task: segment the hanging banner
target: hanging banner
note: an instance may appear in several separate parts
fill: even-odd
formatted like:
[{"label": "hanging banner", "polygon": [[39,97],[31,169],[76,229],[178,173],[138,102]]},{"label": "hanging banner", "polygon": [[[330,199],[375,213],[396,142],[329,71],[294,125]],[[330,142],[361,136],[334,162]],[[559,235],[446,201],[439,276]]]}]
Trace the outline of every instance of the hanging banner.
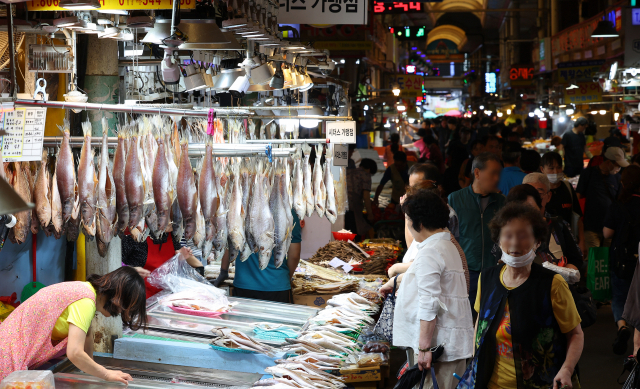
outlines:
[{"label": "hanging banner", "polygon": [[599,85],[599,83],[593,82],[588,83],[579,83],[576,85],[580,88],[570,89],[564,89],[564,104],[571,104],[569,103],[578,104],[592,102],[597,102],[602,101],[602,90]]},{"label": "hanging banner", "polygon": [[558,70],[558,84],[564,84],[591,83],[598,72],[601,70],[602,66],[605,62],[604,60],[594,60],[590,61],[562,62],[557,64]]},{"label": "hanging banner", "polygon": [[355,121],[333,121],[326,124],[326,129],[327,137],[332,144],[356,144],[356,130]]},{"label": "hanging banner", "polygon": [[16,108],[14,111],[2,113],[3,128],[8,134],[1,137],[2,156],[3,162],[32,161],[40,161],[42,157],[44,130],[46,118],[46,108]]},{"label": "hanging banner", "polygon": [[334,147],[333,166],[348,166],[348,146],[344,144],[335,144]]},{"label": "hanging banner", "polygon": [[423,96],[423,90],[424,80],[423,76],[418,75],[396,74],[392,74],[387,77],[386,89],[393,89],[394,84],[397,83],[401,92],[400,97],[414,97]]},{"label": "hanging banner", "polygon": [[278,16],[278,24],[340,24],[365,25],[368,23],[367,0],[281,0]]},{"label": "hanging banner", "polygon": [[[173,0],[99,0],[102,10],[170,10],[173,6]],[[59,7],[59,0],[31,0],[26,2],[28,11],[65,11],[66,9]],[[180,9],[195,9],[196,0],[180,0]],[[80,10],[83,8],[73,8]],[[88,10],[93,8],[87,8]]]}]

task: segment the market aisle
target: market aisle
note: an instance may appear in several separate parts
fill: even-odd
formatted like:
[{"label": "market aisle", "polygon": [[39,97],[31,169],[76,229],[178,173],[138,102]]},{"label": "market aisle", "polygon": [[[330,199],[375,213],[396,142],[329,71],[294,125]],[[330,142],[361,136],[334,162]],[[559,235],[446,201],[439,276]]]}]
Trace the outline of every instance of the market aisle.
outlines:
[{"label": "market aisle", "polygon": [[[596,323],[592,326],[584,330],[585,334],[585,347],[580,362],[582,388],[586,389],[607,388],[618,388],[622,387],[615,382],[622,369],[623,357],[614,354],[612,350],[612,344],[615,337],[615,327],[613,321],[611,306],[607,305],[599,309]],[[630,340],[628,348],[628,354],[632,353],[632,344]]]}]

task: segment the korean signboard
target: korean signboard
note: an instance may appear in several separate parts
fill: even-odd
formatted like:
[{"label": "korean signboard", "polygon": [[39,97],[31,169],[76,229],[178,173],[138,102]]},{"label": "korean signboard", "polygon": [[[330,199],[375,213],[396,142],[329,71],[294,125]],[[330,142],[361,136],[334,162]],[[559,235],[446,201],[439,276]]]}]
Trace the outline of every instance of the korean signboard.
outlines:
[{"label": "korean signboard", "polygon": [[421,2],[395,2],[397,1],[390,2],[374,1],[373,4],[374,4],[373,9],[374,14],[400,14],[422,12],[426,9]]},{"label": "korean signboard", "polygon": [[580,88],[570,89],[564,89],[564,104],[580,104],[585,103],[602,101],[602,91],[598,83],[591,82],[589,83],[581,83],[575,84]]},{"label": "korean signboard", "polygon": [[368,24],[367,15],[368,0],[280,0],[280,5],[278,17],[279,24],[340,24],[363,25]]},{"label": "korean signboard", "polygon": [[389,27],[389,32],[394,35],[397,39],[401,41],[421,40],[425,41],[430,30],[429,30],[424,26],[400,26],[398,27]]},{"label": "korean signboard", "polygon": [[335,144],[334,147],[334,151],[333,166],[348,166],[348,146],[343,144]]},{"label": "korean signboard", "polygon": [[42,157],[44,131],[46,116],[46,108],[17,108],[13,111],[2,113],[3,119],[3,128],[8,134],[1,137],[2,156],[3,162],[26,161],[39,161]]},{"label": "korean signboard", "polygon": [[400,96],[405,97],[417,97],[423,95],[423,89],[424,81],[423,76],[415,75],[399,74],[394,75],[390,75],[387,79],[387,84],[386,89],[391,90],[396,82],[397,83],[401,92]]},{"label": "korean signboard", "polygon": [[[173,6],[173,0],[99,0],[102,10],[157,10],[166,9],[171,10]],[[26,2],[28,11],[65,11],[66,9],[59,6],[59,0],[30,0]],[[180,7],[184,9],[195,9],[196,0],[180,0]]]},{"label": "korean signboard", "polygon": [[593,82],[593,78],[597,75],[595,74],[600,71],[605,61],[603,60],[595,60],[591,61],[563,62],[558,64],[558,84],[574,84],[588,82]]},{"label": "korean signboard", "polygon": [[355,121],[333,121],[327,123],[326,128],[327,133],[327,137],[330,141],[330,143],[341,144],[356,144],[356,134]]},{"label": "korean signboard", "polygon": [[510,68],[509,73],[510,87],[524,86],[531,86],[535,71],[533,65],[515,65]]},{"label": "korean signboard", "polygon": [[489,73],[485,73],[485,93],[496,93],[497,91],[497,79],[496,74],[495,72],[491,72]]}]

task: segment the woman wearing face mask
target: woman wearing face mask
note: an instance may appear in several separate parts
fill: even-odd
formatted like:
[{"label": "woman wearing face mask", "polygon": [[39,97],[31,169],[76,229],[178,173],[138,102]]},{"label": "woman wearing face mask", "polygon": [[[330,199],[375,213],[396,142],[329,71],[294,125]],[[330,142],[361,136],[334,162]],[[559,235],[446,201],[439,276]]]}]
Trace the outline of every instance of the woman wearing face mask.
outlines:
[{"label": "woman wearing face mask", "polygon": [[[570,225],[577,240],[582,243],[583,227],[581,218],[583,213],[578,200],[576,192],[570,183],[564,179],[564,175],[562,166],[562,157],[557,152],[548,152],[541,157],[540,168],[541,172],[546,175],[550,182],[551,194],[551,198],[544,209],[552,216],[561,218]],[[580,220],[576,226],[573,222],[574,214],[579,216]],[[584,252],[584,247],[580,247]]]},{"label": "woman wearing face mask", "polygon": [[580,388],[574,370],[583,349],[584,337],[580,324],[580,318],[567,284],[562,277],[533,262],[536,249],[547,235],[547,227],[539,211],[526,204],[512,203],[506,205],[491,221],[490,226],[492,237],[500,246],[503,252],[502,260],[505,264],[486,269],[481,275],[478,287],[475,309],[479,314],[476,324],[476,352],[458,388],[548,388]]}]

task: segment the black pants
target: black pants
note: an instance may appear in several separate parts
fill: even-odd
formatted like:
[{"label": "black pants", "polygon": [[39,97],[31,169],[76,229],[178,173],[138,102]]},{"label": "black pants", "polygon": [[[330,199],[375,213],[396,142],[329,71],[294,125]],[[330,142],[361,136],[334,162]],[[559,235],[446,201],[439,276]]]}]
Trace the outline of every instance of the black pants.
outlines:
[{"label": "black pants", "polygon": [[234,287],[233,297],[247,298],[261,300],[284,303],[292,303],[291,290],[279,291],[260,291],[245,289]]}]

